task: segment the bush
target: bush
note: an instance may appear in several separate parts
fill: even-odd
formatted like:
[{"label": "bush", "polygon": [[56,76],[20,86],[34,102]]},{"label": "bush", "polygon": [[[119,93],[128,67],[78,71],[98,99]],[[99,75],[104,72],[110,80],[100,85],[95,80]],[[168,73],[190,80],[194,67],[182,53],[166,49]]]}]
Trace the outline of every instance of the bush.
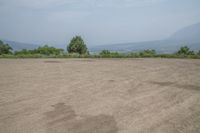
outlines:
[{"label": "bush", "polygon": [[176,54],[179,55],[185,56],[184,55],[186,56],[187,55],[195,55],[194,51],[191,51],[189,47],[185,46],[182,47],[178,50]]},{"label": "bush", "polygon": [[100,57],[107,58],[119,58],[126,57],[126,55],[121,53],[116,52],[112,52],[108,50],[103,50],[99,53]]},{"label": "bush", "polygon": [[60,55],[64,53],[64,50],[63,49],[53,48],[55,47],[50,47],[47,45],[45,45],[45,46],[37,48],[38,49],[33,50],[33,53],[45,55]]},{"label": "bush", "polygon": [[156,51],[154,50],[149,49],[145,50],[139,53],[140,57],[154,57],[156,55]]},{"label": "bush", "polygon": [[99,54],[102,56],[109,55],[112,53],[108,50],[102,50]]},{"label": "bush", "polygon": [[15,52],[14,54],[19,57],[22,56],[22,57],[26,56],[30,57],[31,56],[37,55],[36,56],[40,55],[41,56],[55,56],[62,55],[64,54],[64,50],[63,49],[53,48],[55,47],[50,47],[47,45],[46,45],[42,47],[38,47],[37,49],[29,50],[24,49],[20,51],[15,51]]}]

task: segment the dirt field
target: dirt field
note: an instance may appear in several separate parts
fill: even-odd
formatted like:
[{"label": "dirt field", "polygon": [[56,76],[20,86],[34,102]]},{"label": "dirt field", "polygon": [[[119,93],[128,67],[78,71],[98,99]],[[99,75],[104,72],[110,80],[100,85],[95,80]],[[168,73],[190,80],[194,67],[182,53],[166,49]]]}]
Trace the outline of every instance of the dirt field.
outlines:
[{"label": "dirt field", "polygon": [[200,60],[166,59],[0,59],[0,133],[200,133]]}]

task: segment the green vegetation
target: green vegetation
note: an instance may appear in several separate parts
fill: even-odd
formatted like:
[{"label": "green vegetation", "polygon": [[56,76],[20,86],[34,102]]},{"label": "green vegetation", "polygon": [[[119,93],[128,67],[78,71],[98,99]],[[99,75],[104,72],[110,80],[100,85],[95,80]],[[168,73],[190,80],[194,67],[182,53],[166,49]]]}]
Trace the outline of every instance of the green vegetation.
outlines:
[{"label": "green vegetation", "polygon": [[81,37],[82,36],[77,36],[73,37],[71,41],[67,47],[68,54],[69,53],[77,53],[83,55],[84,54],[88,54],[87,46],[86,45]]},{"label": "green vegetation", "polygon": [[55,47],[50,47],[47,45],[46,45],[42,47],[38,47],[37,49],[29,50],[24,49],[20,51],[15,51],[14,54],[15,55],[18,57],[23,57],[27,56],[30,57],[34,56],[32,57],[48,56],[57,56],[62,55],[64,54],[64,50],[63,49],[53,48]]},{"label": "green vegetation", "polygon": [[190,47],[185,46],[183,47],[181,47],[179,51],[178,49],[178,52],[175,54],[180,55],[187,55],[185,56],[190,55],[195,55],[194,51],[192,51],[188,48]]},{"label": "green vegetation", "polygon": [[123,56],[121,52],[121,54],[117,52],[112,52],[108,50],[102,50],[99,54],[98,56],[100,57],[109,58],[119,58],[124,56],[124,54]]},{"label": "green vegetation", "polygon": [[116,52],[112,52],[108,50],[103,50],[97,55],[96,56],[96,57],[103,58],[152,58],[150,57],[155,58],[196,58],[200,59],[200,49],[199,51],[195,53],[195,52],[190,50],[187,46],[183,46],[185,47],[181,47],[176,53],[170,54],[157,54],[155,50],[151,49],[149,49],[142,51],[138,52],[122,53]]},{"label": "green vegetation", "polygon": [[156,51],[155,50],[147,49],[149,50],[145,50],[139,53],[140,56],[143,57],[155,57],[156,55]]},{"label": "green vegetation", "polygon": [[15,51],[13,52],[11,47],[7,44],[4,44],[1,40],[0,43],[0,58],[191,58],[200,59],[200,50],[197,52],[191,51],[189,47],[185,46],[181,47],[176,53],[170,54],[157,54],[155,50],[151,49],[143,50],[145,51],[135,52],[123,53],[112,51],[107,50],[103,50],[99,53],[93,54],[89,54],[87,47],[83,40],[80,36],[75,36],[71,41],[67,47],[67,52],[66,52],[62,49],[57,48],[46,45],[37,48],[32,50],[28,50],[24,49],[19,51]]},{"label": "green vegetation", "polygon": [[112,53],[108,50],[102,50],[99,54],[102,56],[106,55],[110,55]]},{"label": "green vegetation", "polygon": [[11,54],[12,52],[11,53],[12,48],[7,44],[4,44],[0,39],[0,55],[7,54]]}]

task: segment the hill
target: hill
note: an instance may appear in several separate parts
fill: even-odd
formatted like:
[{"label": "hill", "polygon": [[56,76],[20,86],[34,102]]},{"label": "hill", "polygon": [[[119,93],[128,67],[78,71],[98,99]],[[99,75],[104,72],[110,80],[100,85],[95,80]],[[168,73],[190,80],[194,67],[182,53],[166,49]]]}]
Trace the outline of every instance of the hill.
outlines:
[{"label": "hill", "polygon": [[172,53],[176,51],[182,46],[186,45],[192,49],[193,50],[200,50],[200,23],[196,23],[198,24],[191,25],[182,29],[179,30],[172,35],[168,38],[164,40],[160,40],[141,42],[136,42],[126,43],[107,45],[102,45],[98,46],[90,47],[90,51],[94,52],[98,52],[102,50],[107,49],[105,50],[124,52],[135,51],[140,51],[146,49],[154,49],[159,53]]},{"label": "hill", "polygon": [[12,47],[14,51],[16,51],[24,49],[30,49],[28,50],[36,48],[40,45],[38,45],[32,44],[19,42],[4,40],[3,41],[3,42],[8,44]]},{"label": "hill", "polygon": [[[179,30],[170,36],[170,37],[163,40],[148,41],[142,42],[133,42],[127,43],[113,44],[94,46],[90,46],[89,49],[92,52],[98,52],[102,50],[106,50],[122,52],[128,52],[135,51],[133,52],[141,51],[147,49],[154,49],[159,53],[172,53],[176,51],[182,46],[186,45],[192,49],[193,50],[200,50],[200,23],[198,23],[183,28]],[[9,44],[13,49],[14,51],[18,50],[27,49],[33,49],[38,47],[39,45],[18,42],[12,41],[3,40],[4,42]],[[66,49],[65,48],[65,46],[61,45],[58,47]]]},{"label": "hill", "polygon": [[191,43],[199,43],[200,41],[200,23],[195,24],[191,25],[179,30],[175,33],[169,38],[170,40],[183,41]]}]

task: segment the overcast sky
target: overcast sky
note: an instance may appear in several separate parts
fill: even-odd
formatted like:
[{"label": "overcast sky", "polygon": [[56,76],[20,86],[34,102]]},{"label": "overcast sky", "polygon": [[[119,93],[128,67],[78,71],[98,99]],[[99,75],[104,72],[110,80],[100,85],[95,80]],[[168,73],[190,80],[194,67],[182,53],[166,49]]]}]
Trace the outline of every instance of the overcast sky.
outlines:
[{"label": "overcast sky", "polygon": [[130,42],[154,40],[157,40],[166,38],[179,29],[195,23],[200,22],[200,0],[0,0],[0,38],[15,41],[32,43],[43,44],[55,44],[53,45],[67,44],[72,36],[77,35],[81,35],[89,45],[114,44],[112,43]]}]

